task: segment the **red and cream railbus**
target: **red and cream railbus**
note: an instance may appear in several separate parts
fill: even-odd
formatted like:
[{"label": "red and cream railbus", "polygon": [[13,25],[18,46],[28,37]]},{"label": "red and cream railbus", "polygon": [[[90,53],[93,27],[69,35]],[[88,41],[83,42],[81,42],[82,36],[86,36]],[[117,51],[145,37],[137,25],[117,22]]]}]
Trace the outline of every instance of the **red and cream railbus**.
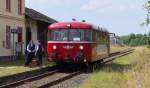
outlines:
[{"label": "red and cream railbus", "polygon": [[100,60],[109,56],[109,33],[105,30],[103,28],[94,26],[94,25],[83,22],[60,22],[62,23],[57,23],[53,24],[48,27],[48,48],[47,46],[48,52],[48,58],[50,61],[61,62],[71,62],[75,63],[82,62],[91,62],[100,61]]}]

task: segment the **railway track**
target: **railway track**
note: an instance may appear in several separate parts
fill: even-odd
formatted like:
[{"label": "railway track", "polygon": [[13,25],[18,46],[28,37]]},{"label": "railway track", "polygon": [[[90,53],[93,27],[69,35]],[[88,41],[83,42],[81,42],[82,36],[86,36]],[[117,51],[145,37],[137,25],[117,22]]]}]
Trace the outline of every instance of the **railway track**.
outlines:
[{"label": "railway track", "polygon": [[0,87],[1,88],[47,88],[49,85],[49,87],[64,81],[73,77],[77,75],[82,73],[82,71],[72,71],[68,70],[69,68],[65,69],[54,70],[40,75],[28,78],[15,82],[1,86]]},{"label": "railway track", "polygon": [[[40,75],[29,78],[22,80],[12,83],[1,86],[0,87],[1,88],[47,88],[58,84],[62,82],[78,75],[84,72],[82,71],[84,70],[70,71],[72,72],[68,71],[65,71],[61,69],[62,70],[54,70]],[[135,50],[131,49],[126,51],[120,52],[119,52],[111,54],[109,58],[106,58],[100,63],[104,64],[110,62],[119,57],[121,57],[131,53]]]},{"label": "railway track", "polygon": [[111,56],[105,59],[100,63],[104,64],[110,62],[117,58],[127,55],[135,51],[133,50],[135,49],[131,49],[127,50],[120,52],[113,53],[110,55]]}]

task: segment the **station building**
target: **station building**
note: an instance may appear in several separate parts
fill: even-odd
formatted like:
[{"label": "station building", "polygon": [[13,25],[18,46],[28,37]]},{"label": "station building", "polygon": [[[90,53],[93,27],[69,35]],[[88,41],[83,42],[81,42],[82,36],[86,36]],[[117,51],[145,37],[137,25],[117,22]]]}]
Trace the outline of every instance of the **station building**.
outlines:
[{"label": "station building", "polygon": [[25,37],[26,41],[26,46],[32,38],[33,41],[40,40],[43,46],[47,46],[47,38],[48,26],[53,23],[56,23],[57,21],[51,18],[46,16],[41,13],[38,12],[34,10],[29,8],[25,8],[25,21],[26,19],[25,23],[26,31],[25,35],[26,33],[26,39]]},{"label": "station building", "polygon": [[0,0],[0,60],[7,60],[11,59],[14,54],[15,56],[17,51],[18,52],[22,54],[24,53],[26,44],[31,40],[31,39],[35,41],[37,40],[41,40],[42,42],[42,44],[46,44],[47,39],[46,34],[47,36],[47,29],[49,24],[57,22],[57,21],[46,16],[32,9],[26,8],[25,7],[25,0]]}]

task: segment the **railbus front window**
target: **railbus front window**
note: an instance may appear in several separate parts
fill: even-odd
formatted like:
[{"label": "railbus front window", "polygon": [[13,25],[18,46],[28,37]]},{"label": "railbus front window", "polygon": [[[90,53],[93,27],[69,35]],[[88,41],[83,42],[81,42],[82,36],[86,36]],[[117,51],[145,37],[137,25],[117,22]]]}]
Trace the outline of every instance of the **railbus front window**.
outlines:
[{"label": "railbus front window", "polygon": [[60,29],[62,30],[51,30],[49,34],[50,36],[49,40],[50,39],[52,41],[67,41],[68,39],[68,31],[64,29]]},{"label": "railbus front window", "polygon": [[93,37],[93,33],[92,30],[86,29],[52,29],[54,30],[49,30],[48,40],[49,39],[51,41],[92,41],[93,40],[92,35]]},{"label": "railbus front window", "polygon": [[70,29],[69,32],[69,40],[72,41],[83,41],[84,39],[84,30],[78,29]]}]

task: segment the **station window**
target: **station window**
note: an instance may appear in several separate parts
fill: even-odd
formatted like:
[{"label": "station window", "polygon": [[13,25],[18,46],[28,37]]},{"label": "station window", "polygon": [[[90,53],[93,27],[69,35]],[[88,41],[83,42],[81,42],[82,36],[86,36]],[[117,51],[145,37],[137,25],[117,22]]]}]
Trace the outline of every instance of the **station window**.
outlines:
[{"label": "station window", "polygon": [[6,10],[7,12],[11,12],[11,0],[6,0]]},{"label": "station window", "polygon": [[22,0],[18,0],[18,14],[21,15],[22,15]]},{"label": "station window", "polygon": [[6,26],[6,49],[10,49],[11,47],[11,31],[10,26]]},{"label": "station window", "polygon": [[22,42],[22,27],[18,27],[18,42]]}]

